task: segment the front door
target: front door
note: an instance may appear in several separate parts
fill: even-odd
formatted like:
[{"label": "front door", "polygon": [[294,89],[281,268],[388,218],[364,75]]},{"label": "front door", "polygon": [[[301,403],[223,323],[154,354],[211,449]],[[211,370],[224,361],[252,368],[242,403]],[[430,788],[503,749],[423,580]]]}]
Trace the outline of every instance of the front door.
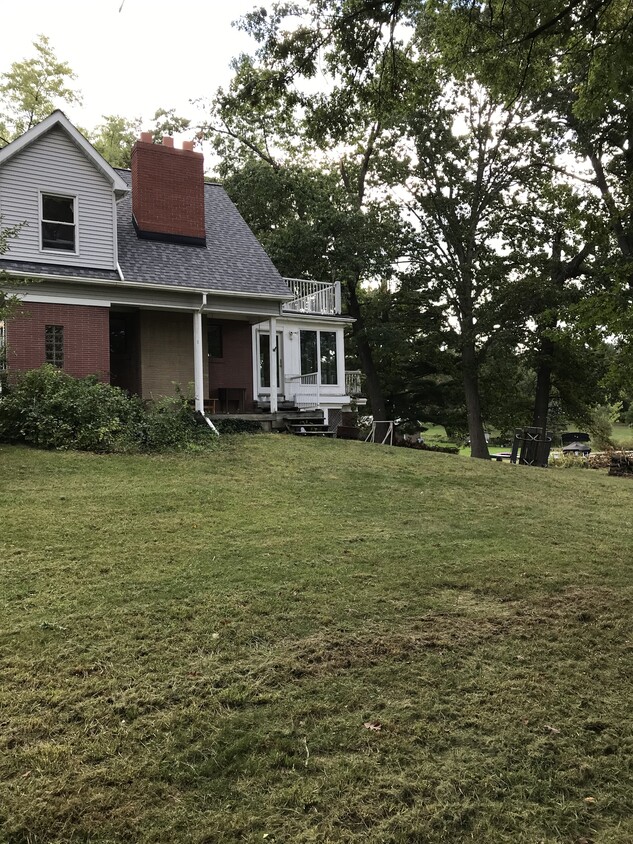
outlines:
[{"label": "front door", "polygon": [[[258,332],[257,336],[258,348],[258,392],[263,391],[270,391],[270,333]],[[283,394],[283,333],[277,332],[276,354],[277,364],[277,391],[278,395]]]},{"label": "front door", "polygon": [[141,394],[140,371],[139,316],[137,311],[110,311],[110,383],[134,394]]}]

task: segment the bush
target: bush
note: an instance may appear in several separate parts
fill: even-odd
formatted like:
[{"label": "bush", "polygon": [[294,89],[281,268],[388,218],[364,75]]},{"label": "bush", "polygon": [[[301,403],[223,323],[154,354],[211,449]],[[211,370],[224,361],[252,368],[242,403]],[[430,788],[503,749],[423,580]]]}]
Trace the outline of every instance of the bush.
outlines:
[{"label": "bush", "polygon": [[552,468],[565,469],[585,469],[590,467],[589,461],[586,457],[570,454],[563,454],[560,452],[550,456],[548,462],[548,466]]},{"label": "bush", "polygon": [[46,365],[38,369],[26,373],[0,398],[0,439],[7,441],[20,441],[46,448],[71,448],[94,451],[110,451],[115,449],[125,430],[140,417],[142,410],[139,402],[130,399],[119,389],[99,382],[95,376],[77,380],[51,365]]},{"label": "bush", "polygon": [[163,451],[209,445],[215,438],[206,424],[200,421],[182,396],[146,405],[138,397],[130,396],[121,389],[101,382],[94,376],[77,379],[50,365],[23,374],[0,399],[0,440],[7,442],[22,442],[42,448],[69,449],[98,452]]}]

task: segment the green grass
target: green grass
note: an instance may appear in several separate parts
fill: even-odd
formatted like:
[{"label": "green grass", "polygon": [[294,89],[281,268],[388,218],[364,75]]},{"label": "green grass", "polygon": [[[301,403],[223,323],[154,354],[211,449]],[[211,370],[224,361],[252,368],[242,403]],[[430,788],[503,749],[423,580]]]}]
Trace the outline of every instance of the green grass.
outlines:
[{"label": "green grass", "polygon": [[632,587],[633,483],[601,473],[540,470],[351,442],[316,442],[281,436],[224,438],[222,450],[206,457],[110,457],[0,447],[1,659],[0,714],[0,841],[10,844],[214,842],[391,842],[507,844],[629,844],[633,839]]}]

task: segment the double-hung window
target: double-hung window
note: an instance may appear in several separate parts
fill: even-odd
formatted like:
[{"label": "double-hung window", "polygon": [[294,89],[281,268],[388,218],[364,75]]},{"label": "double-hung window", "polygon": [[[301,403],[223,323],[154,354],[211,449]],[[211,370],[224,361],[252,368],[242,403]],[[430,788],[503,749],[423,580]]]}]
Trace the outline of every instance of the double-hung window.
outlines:
[{"label": "double-hung window", "polygon": [[41,249],[46,250],[58,250],[77,253],[77,218],[76,197],[47,193],[41,193]]}]

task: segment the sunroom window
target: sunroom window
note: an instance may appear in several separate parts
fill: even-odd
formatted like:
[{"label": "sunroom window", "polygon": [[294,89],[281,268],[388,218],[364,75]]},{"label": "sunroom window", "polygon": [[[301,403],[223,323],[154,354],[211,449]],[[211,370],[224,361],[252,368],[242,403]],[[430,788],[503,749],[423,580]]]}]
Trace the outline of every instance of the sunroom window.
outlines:
[{"label": "sunroom window", "polygon": [[320,385],[336,385],[338,381],[338,370],[337,355],[336,332],[308,330],[300,330],[301,375],[317,374]]},{"label": "sunroom window", "polygon": [[76,202],[74,197],[43,193],[41,197],[42,207],[41,232],[41,239],[42,249],[60,250],[71,252],[76,252]]}]

